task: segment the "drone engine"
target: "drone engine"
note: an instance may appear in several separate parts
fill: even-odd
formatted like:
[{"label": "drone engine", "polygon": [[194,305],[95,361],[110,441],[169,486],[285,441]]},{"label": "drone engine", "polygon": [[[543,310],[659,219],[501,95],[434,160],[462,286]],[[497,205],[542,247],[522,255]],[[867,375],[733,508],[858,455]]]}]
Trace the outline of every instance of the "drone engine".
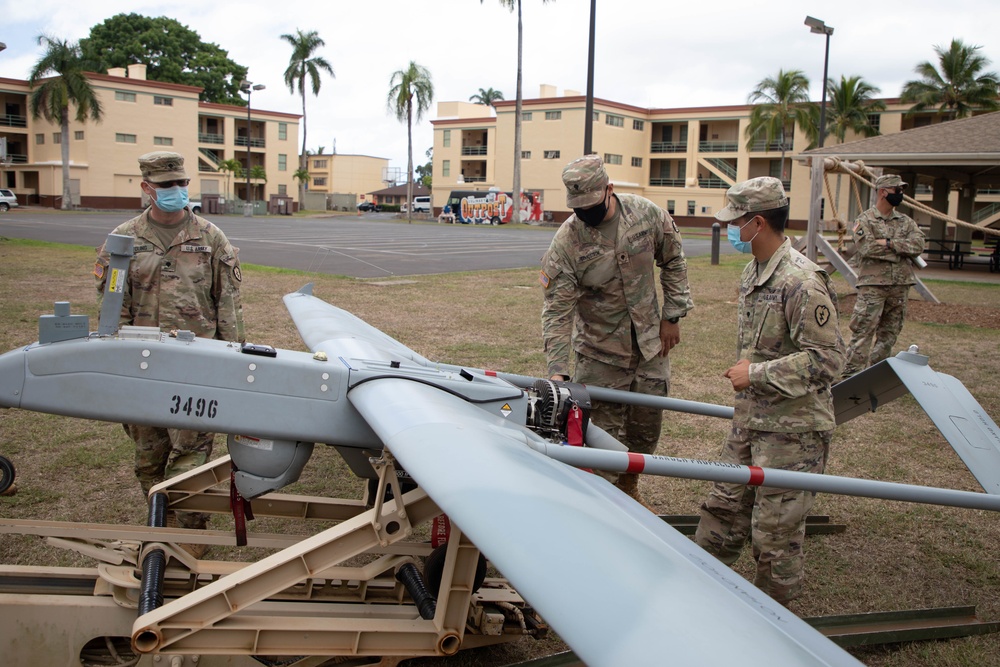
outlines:
[{"label": "drone engine", "polygon": [[[529,396],[528,405],[527,426],[544,437],[555,442],[569,442],[573,444],[581,444],[585,437],[591,409],[591,400],[585,387],[580,384],[539,379],[527,391]],[[573,442],[575,433],[579,433],[580,443]]]}]

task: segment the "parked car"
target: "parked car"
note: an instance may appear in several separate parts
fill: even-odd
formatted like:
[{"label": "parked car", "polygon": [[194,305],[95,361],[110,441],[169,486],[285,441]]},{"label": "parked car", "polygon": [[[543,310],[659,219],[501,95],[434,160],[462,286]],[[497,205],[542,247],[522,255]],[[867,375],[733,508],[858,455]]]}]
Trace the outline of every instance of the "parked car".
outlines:
[{"label": "parked car", "polygon": [[358,211],[368,212],[372,211],[379,212],[382,210],[381,206],[374,203],[374,202],[367,200],[363,200],[357,204]]},{"label": "parked car", "polygon": [[[431,208],[431,198],[428,196],[418,196],[413,198],[413,211],[417,213],[420,212],[430,212]],[[407,212],[407,205],[404,201],[400,208],[401,212]]]},{"label": "parked car", "polygon": [[188,202],[189,208],[193,214],[200,214],[202,210],[202,202],[199,200],[193,200]]},{"label": "parked car", "polygon": [[0,189],[0,211],[5,212],[11,208],[19,206],[16,194],[8,189]]}]

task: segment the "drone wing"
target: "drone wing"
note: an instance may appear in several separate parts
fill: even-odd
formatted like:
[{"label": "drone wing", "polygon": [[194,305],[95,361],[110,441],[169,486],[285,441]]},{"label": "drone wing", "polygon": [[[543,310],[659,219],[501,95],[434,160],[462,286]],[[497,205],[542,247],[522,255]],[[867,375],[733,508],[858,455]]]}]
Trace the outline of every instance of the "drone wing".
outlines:
[{"label": "drone wing", "polygon": [[855,665],[859,662],[600,477],[559,463],[528,447],[526,430],[440,389],[405,378],[387,378],[370,380],[349,390],[349,400],[414,479],[589,666],[661,664],[706,665]]}]

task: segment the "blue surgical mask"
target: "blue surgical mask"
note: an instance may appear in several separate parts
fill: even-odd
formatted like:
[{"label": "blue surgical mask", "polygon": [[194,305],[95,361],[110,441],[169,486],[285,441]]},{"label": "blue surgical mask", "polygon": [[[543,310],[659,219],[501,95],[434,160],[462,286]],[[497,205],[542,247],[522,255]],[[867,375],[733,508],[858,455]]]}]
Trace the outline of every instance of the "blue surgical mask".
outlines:
[{"label": "blue surgical mask", "polygon": [[182,210],[189,204],[188,188],[176,185],[168,188],[156,189],[156,194],[155,205],[161,210],[165,212],[177,212]]},{"label": "blue surgical mask", "polygon": [[740,227],[734,224],[728,224],[727,229],[727,237],[731,245],[740,253],[749,254],[752,252],[752,240],[756,237],[757,233],[752,237],[750,241],[741,241],[741,229],[752,222],[754,218],[750,218],[752,219]]}]

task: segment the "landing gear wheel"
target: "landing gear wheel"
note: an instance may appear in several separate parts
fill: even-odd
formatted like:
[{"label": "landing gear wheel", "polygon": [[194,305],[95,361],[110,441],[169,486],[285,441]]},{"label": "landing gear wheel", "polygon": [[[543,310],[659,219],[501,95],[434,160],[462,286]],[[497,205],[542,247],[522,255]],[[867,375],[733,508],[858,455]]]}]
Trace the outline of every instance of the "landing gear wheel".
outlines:
[{"label": "landing gear wheel", "polygon": [[[426,558],[424,568],[424,577],[430,592],[437,597],[439,593],[446,555],[447,544],[442,544],[433,550],[430,555]],[[487,562],[484,555],[480,554],[473,586],[473,593],[479,590],[485,579],[487,567]]]},{"label": "landing gear wheel", "polygon": [[0,496],[10,488],[14,481],[16,472],[13,463],[8,459],[6,457],[0,456]]}]

